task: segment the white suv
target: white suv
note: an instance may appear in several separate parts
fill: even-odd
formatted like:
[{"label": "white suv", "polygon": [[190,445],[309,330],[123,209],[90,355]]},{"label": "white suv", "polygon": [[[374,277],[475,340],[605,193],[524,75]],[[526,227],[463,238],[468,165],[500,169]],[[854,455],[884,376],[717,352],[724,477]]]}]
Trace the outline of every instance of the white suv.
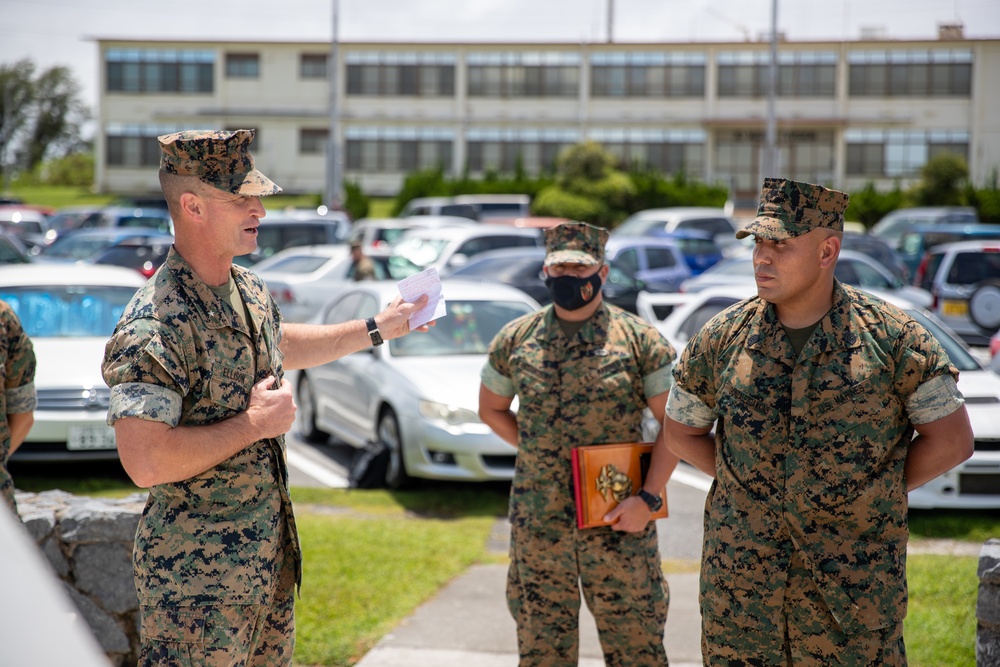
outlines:
[{"label": "white suv", "polygon": [[932,248],[926,257],[918,285],[931,292],[933,299],[932,310],[970,345],[985,346],[991,334],[1000,328],[1000,240],[987,241],[966,241],[946,244]]}]

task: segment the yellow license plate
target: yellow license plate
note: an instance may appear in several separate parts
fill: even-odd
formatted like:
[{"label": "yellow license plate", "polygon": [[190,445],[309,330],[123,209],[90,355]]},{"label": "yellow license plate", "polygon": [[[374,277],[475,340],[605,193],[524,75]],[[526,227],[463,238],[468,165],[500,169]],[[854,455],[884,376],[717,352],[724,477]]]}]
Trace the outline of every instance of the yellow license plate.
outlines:
[{"label": "yellow license plate", "polygon": [[966,316],[968,313],[968,302],[959,300],[944,300],[942,304],[942,314],[946,316]]}]

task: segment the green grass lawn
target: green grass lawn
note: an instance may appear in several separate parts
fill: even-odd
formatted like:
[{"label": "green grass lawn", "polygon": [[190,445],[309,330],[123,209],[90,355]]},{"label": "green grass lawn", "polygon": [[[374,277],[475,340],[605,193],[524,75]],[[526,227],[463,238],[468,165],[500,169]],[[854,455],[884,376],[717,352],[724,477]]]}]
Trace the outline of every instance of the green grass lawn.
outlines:
[{"label": "green grass lawn", "polygon": [[976,664],[975,643],[977,622],[975,611],[978,587],[978,556],[959,557],[944,555],[909,555],[908,559],[909,611],[904,623],[904,632],[909,664],[913,667],[951,667]]}]

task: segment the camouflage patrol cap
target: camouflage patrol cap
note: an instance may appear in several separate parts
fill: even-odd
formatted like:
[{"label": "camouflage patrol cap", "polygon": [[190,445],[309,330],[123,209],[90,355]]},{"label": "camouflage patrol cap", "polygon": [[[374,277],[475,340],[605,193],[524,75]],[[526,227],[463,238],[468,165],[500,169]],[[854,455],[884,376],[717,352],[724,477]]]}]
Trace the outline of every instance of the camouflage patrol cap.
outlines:
[{"label": "camouflage patrol cap", "polygon": [[796,237],[818,228],[843,231],[843,214],[848,204],[849,195],[817,185],[776,178],[765,178],[756,219],[746,227],[736,232],[736,237],[740,239],[753,235],[772,240],[781,240]]},{"label": "camouflage patrol cap", "polygon": [[546,253],[544,266],[564,263],[581,264],[590,266],[603,264],[605,259],[605,247],[610,233],[605,229],[580,222],[569,222],[545,229]]},{"label": "camouflage patrol cap", "polygon": [[185,131],[159,136],[158,140],[161,151],[160,170],[166,173],[197,177],[203,182],[223,191],[242,196],[259,197],[279,193],[282,189],[254,167],[254,162],[248,148],[255,135],[255,131],[242,129],[233,131]]}]

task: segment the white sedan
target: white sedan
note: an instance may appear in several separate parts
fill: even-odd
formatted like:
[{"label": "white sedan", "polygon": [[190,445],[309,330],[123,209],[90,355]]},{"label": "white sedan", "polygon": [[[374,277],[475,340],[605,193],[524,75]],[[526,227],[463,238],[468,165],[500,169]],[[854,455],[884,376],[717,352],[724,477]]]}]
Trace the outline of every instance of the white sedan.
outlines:
[{"label": "white sedan", "polygon": [[332,298],[341,287],[350,282],[349,271],[352,264],[349,246],[345,244],[322,244],[287,248],[253,266],[251,270],[264,280],[272,297],[278,306],[284,321],[295,322],[304,322],[315,316],[320,307]]},{"label": "white sedan", "polygon": [[105,345],[126,305],[145,280],[137,271],[120,267],[96,265],[28,264],[0,267],[0,298],[11,305],[32,341],[37,361],[35,384],[38,400],[33,426],[22,446],[12,455],[14,460],[73,460],[118,459],[114,430],[106,424],[110,392],[100,373]]},{"label": "white sedan", "polygon": [[[937,318],[920,307],[896,295],[872,290],[878,297],[903,309],[937,338],[960,373],[958,387],[964,396],[975,439],[975,451],[972,458],[909,493],[909,507],[919,509],[946,508],[977,509],[1000,509],[1000,384],[1000,377],[984,368],[972,355],[964,343]],[[665,300],[676,295],[640,294],[637,305],[639,315],[654,323],[679,353],[704,324],[718,313],[740,300],[756,295],[756,288],[752,285],[713,288],[691,295],[688,301],[675,307],[662,322],[654,316],[653,306],[661,297]],[[675,299],[669,305],[677,304]]]},{"label": "white sedan", "polygon": [[[538,309],[538,304],[519,290],[500,284],[445,280],[442,287],[447,311],[427,333],[416,332],[377,347],[371,347],[326,364],[288,375],[296,391],[297,429],[306,439],[325,439],[329,434],[359,449],[372,440],[386,444],[390,454],[384,482],[391,487],[403,486],[411,477],[465,481],[513,479],[516,450],[497,435],[477,417],[480,375],[492,337],[509,321]],[[399,292],[394,281],[362,281],[349,286],[319,312],[313,322],[331,324],[373,316],[385,308]]]}]

